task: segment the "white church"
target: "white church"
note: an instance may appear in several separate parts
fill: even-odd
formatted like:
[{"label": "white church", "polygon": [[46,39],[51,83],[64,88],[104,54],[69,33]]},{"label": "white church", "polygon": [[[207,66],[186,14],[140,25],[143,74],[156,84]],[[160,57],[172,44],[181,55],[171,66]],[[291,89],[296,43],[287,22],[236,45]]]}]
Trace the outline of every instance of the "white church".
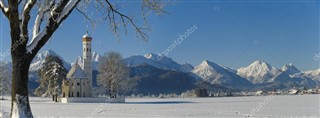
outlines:
[{"label": "white church", "polygon": [[79,98],[92,97],[92,76],[91,51],[91,47],[92,37],[87,33],[82,37],[83,49],[83,57],[81,61],[83,62],[82,65],[79,65],[77,60],[70,70],[67,75],[67,81],[64,81],[62,87],[62,98]]},{"label": "white church", "polygon": [[116,98],[114,99],[93,97],[93,87],[92,83],[93,79],[92,74],[92,49],[91,45],[92,41],[92,37],[87,33],[82,37],[83,48],[82,51],[83,53],[81,62],[84,62],[80,65],[79,66],[78,60],[73,64],[71,69],[70,70],[67,75],[67,80],[62,82],[62,94],[61,99],[60,99],[62,103],[68,103],[87,102],[93,102],[100,103],[104,102],[115,103],[122,103],[126,102],[124,97],[120,98]]}]

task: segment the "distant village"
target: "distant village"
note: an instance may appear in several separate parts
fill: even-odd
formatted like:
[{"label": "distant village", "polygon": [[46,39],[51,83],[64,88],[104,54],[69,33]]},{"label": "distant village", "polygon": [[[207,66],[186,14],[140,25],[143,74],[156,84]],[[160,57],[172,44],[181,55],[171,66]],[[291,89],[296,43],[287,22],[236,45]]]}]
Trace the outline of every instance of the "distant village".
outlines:
[{"label": "distant village", "polygon": [[269,91],[261,90],[248,92],[242,91],[233,92],[231,91],[225,91],[211,92],[207,92],[207,90],[205,89],[199,89],[194,91],[194,96],[197,97],[223,97],[240,96],[259,96],[276,95],[297,95],[314,94],[320,94],[320,88],[306,89],[305,88],[301,89],[291,88],[293,89],[285,90],[275,90]]},{"label": "distant village", "polygon": [[303,88],[301,89],[291,88],[293,89],[283,90],[277,90],[267,91],[263,90],[253,91],[247,92],[249,91],[209,91],[206,89],[199,89],[189,90],[185,92],[180,95],[174,94],[160,94],[159,96],[155,95],[146,95],[148,96],[142,95],[136,95],[126,96],[128,97],[139,98],[143,97],[156,98],[154,97],[163,98],[175,98],[179,97],[184,98],[203,97],[230,97],[249,96],[260,96],[279,95],[299,95],[316,94],[320,94],[320,88],[307,89]]}]

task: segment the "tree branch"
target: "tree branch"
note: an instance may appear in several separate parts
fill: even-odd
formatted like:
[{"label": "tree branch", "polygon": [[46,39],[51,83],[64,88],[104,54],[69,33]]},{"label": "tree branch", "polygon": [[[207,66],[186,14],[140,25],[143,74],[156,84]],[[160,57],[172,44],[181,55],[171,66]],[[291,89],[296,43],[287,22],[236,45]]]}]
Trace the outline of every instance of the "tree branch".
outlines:
[{"label": "tree branch", "polygon": [[38,34],[40,30],[41,25],[43,21],[45,13],[49,12],[50,10],[50,8],[52,8],[55,2],[53,1],[52,1],[48,4],[43,5],[45,6],[40,6],[38,13],[35,20],[33,28],[33,32],[32,37],[33,35],[32,39],[34,39]]},{"label": "tree branch", "polygon": [[44,46],[49,39],[59,26],[70,14],[80,1],[81,0],[62,0],[51,12],[51,16],[48,20],[47,23],[48,23],[42,31],[35,36],[27,47],[27,53],[32,54],[30,55],[35,56],[40,49]]},{"label": "tree branch", "polygon": [[[142,31],[145,28],[141,28],[136,25],[136,24],[133,20],[133,19],[126,15],[122,13],[121,13],[116,9],[114,7],[109,1],[110,0],[105,0],[109,7],[109,11],[110,10],[108,13],[109,20],[111,20],[110,23],[114,25],[114,29],[116,33],[117,26],[116,28],[115,16],[113,15],[118,14],[120,17],[123,24],[124,22],[124,26],[126,26],[125,19],[130,22],[133,26],[138,35],[141,36],[141,37],[143,41],[147,41],[148,38],[146,34]],[[112,13],[112,16],[110,16],[110,12]]]},{"label": "tree branch", "polygon": [[0,7],[4,15],[5,14],[8,18],[8,8],[9,10],[8,5],[3,1],[5,0],[0,0]]},{"label": "tree branch", "polygon": [[30,18],[30,14],[31,10],[35,4],[37,0],[28,0],[28,1],[25,5],[23,9],[23,18],[21,19],[22,21],[22,30],[21,28],[23,36],[24,37],[20,37],[26,39],[23,43],[26,45],[26,42],[27,44],[29,38],[28,33],[28,26]]},{"label": "tree branch", "polygon": [[90,18],[90,17],[85,14],[87,13],[85,13],[76,7],[76,10],[84,16],[86,20],[87,19],[89,21],[92,26],[96,25],[95,24],[95,21]]},{"label": "tree branch", "polygon": [[63,10],[60,14],[60,15],[57,20],[58,23],[60,23],[60,22],[66,15],[70,13],[70,11],[74,9],[80,0],[70,0],[66,5]]},{"label": "tree branch", "polygon": [[159,15],[164,13],[167,14],[168,12],[163,9],[167,4],[171,3],[172,0],[168,0],[165,2],[164,2],[160,0],[143,0],[142,6],[143,16],[144,17],[145,17],[153,11],[157,14]]}]

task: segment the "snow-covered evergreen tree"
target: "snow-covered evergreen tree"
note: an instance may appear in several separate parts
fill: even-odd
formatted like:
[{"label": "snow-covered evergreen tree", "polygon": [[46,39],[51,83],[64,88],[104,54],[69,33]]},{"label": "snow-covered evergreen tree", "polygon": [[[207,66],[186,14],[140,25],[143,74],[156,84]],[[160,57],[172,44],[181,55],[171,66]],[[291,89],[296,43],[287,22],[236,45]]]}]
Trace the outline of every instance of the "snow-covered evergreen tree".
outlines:
[{"label": "snow-covered evergreen tree", "polygon": [[40,83],[39,87],[35,90],[35,94],[39,96],[45,97],[48,96],[53,96],[53,100],[56,100],[57,96],[61,94],[61,90],[62,82],[66,77],[67,73],[67,71],[63,65],[62,61],[59,57],[53,56],[48,56],[45,61],[45,62],[42,67],[39,71],[39,76],[40,78],[39,83]]},{"label": "snow-covered evergreen tree", "polygon": [[102,60],[100,64],[99,70],[100,74],[98,76],[98,80],[99,86],[106,87],[108,91],[110,98],[117,98],[117,95],[120,89],[121,81],[128,77],[128,69],[124,62],[123,63],[122,56],[118,53],[114,52],[110,52],[108,53],[102,57]]},{"label": "snow-covered evergreen tree", "polygon": [[9,63],[1,62],[0,63],[0,96],[4,97],[2,96],[7,95],[11,93],[11,77],[12,79],[11,72],[12,74],[11,70],[12,71],[10,66]]}]

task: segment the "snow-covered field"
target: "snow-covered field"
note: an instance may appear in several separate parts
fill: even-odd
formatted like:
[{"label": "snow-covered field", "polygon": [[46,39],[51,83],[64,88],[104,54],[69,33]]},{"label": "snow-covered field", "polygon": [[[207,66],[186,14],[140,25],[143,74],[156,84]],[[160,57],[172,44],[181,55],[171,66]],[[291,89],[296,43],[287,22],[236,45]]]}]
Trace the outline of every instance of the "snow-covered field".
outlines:
[{"label": "snow-covered field", "polygon": [[[39,117],[211,117],[242,117],[240,118],[249,117],[264,117],[305,118],[311,117],[316,118],[320,117],[319,110],[319,95],[296,95],[292,96],[263,96],[241,97],[232,97],[210,98],[169,98],[165,99],[149,98],[127,98],[126,103],[120,104],[98,103],[70,103],[66,104],[60,103],[54,103],[49,100],[51,99],[46,99],[35,97],[30,98],[31,100],[31,105],[34,116]],[[10,106],[10,100],[6,100],[1,102],[1,110],[3,117],[9,116]]]}]

